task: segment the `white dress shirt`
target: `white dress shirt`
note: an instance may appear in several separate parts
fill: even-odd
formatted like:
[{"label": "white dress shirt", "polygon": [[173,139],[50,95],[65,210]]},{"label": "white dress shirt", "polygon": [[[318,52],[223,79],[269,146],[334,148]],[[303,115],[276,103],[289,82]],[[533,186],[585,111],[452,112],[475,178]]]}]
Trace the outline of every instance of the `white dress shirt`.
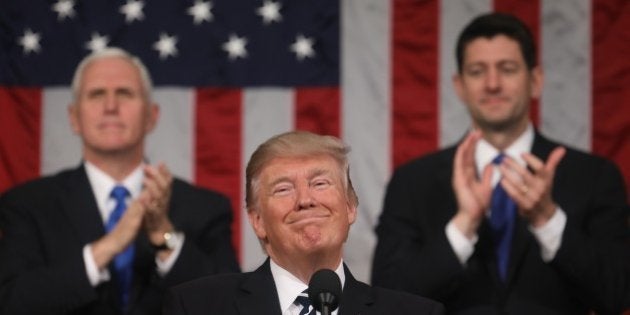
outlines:
[{"label": "white dress shirt", "polygon": [[[552,260],[560,247],[562,234],[566,224],[566,213],[558,206],[557,210],[547,223],[540,227],[536,228],[529,226],[529,229],[538,241],[541,249],[541,254],[543,261],[548,262]],[[476,233],[472,239],[468,239],[455,225],[451,218],[445,229],[446,236],[460,262],[464,265],[474,252],[474,246],[479,239]],[[521,154],[527,152],[531,152],[534,139],[534,131],[533,126],[529,124],[525,132],[514,141],[503,153],[510,157],[522,166],[526,166],[526,162],[522,159]],[[475,160],[477,173],[481,174],[486,165],[492,163],[492,161],[500,152],[483,138],[477,142],[475,150]],[[492,183],[493,187],[498,184],[500,177],[500,172],[495,165],[493,172]],[[490,215],[489,210],[486,215]]]},{"label": "white dress shirt", "polygon": [[[301,306],[295,305],[294,302],[297,296],[303,291],[308,288],[308,285],[304,283],[288,271],[278,265],[270,258],[270,263],[271,271],[276,287],[282,312],[282,315],[298,315],[301,309]],[[343,267],[343,259],[334,272],[339,276],[343,288],[345,281],[345,275]],[[338,308],[330,314],[333,315],[338,315]],[[320,311],[315,313],[320,314]]]},{"label": "white dress shirt", "polygon": [[[140,164],[122,182],[118,183],[110,176],[91,163],[85,160],[84,165],[88,180],[92,189],[102,221],[105,225],[115,206],[115,200],[109,196],[115,185],[122,185],[129,191],[130,195],[126,200],[127,204],[133,199],[138,197],[142,190],[142,183],[144,175],[143,170],[144,164]],[[110,280],[111,277],[107,268],[98,270],[91,249],[91,244],[88,244],[83,247],[83,257],[87,275],[91,285],[96,286],[101,283]],[[178,238],[179,242],[176,245],[171,255],[164,262],[155,257],[157,271],[159,275],[163,276],[170,271],[181,251],[184,241],[184,235]]]}]

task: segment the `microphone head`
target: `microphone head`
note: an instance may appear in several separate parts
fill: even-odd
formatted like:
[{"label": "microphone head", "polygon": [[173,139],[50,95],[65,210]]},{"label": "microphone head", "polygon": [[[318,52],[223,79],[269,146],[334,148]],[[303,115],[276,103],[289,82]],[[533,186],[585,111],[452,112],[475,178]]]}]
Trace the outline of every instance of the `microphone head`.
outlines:
[{"label": "microphone head", "polygon": [[309,284],[308,293],[309,299],[317,311],[322,312],[323,307],[327,307],[328,311],[331,312],[337,308],[340,302],[342,290],[340,279],[335,272],[329,269],[321,269],[314,273],[311,278]]}]

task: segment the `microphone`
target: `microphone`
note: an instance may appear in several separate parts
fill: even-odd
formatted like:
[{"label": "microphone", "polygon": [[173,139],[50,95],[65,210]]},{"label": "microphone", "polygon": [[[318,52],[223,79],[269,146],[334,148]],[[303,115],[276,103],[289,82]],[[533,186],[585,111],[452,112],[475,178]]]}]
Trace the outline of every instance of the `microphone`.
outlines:
[{"label": "microphone", "polygon": [[315,308],[318,311],[323,315],[330,315],[338,306],[340,302],[342,290],[340,279],[335,272],[329,269],[321,269],[314,273],[310,279],[308,291],[308,296],[311,303]]}]

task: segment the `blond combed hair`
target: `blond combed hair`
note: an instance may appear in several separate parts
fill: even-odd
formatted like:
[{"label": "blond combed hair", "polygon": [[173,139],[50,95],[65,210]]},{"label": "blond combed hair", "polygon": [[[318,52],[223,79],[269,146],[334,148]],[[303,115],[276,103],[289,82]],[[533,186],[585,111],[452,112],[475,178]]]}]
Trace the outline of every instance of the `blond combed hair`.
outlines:
[{"label": "blond combed hair", "polygon": [[299,157],[319,156],[323,155],[332,157],[338,164],[345,177],[343,177],[343,183],[348,199],[353,206],[358,206],[358,198],[352,184],[349,174],[349,162],[347,156],[350,150],[340,139],[332,136],[320,135],[305,131],[292,131],[277,135],[269,139],[258,147],[252,155],[246,167],[246,203],[248,212],[254,209],[256,200],[255,196],[257,189],[257,183],[258,177],[263,168],[274,158]]}]

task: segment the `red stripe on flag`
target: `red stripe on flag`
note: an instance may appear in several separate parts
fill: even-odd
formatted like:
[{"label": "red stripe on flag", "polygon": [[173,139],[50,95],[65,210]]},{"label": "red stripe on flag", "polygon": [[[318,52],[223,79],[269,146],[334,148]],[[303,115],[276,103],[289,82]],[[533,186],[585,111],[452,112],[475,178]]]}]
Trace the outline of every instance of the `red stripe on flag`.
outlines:
[{"label": "red stripe on flag", "polygon": [[630,188],[630,62],[628,58],[630,54],[630,3],[626,0],[611,0],[609,1],[593,1],[592,33],[592,75],[593,89],[592,128],[593,132],[592,147],[594,153],[613,159],[620,167],[624,173],[626,184]]},{"label": "red stripe on flag", "polygon": [[195,181],[198,185],[225,193],[230,199],[233,207],[232,240],[239,258],[241,257],[241,220],[243,205],[241,201],[241,177],[242,107],[242,91],[237,89],[201,88],[197,90],[196,99],[195,130]]},{"label": "red stripe on flag", "polygon": [[41,119],[41,90],[34,88],[10,88],[0,87],[0,193],[15,185],[40,175]]},{"label": "red stripe on flag", "polygon": [[334,87],[315,87],[313,88],[300,88],[295,90],[295,125],[296,129],[309,131],[321,134],[333,135],[339,137],[340,133],[340,93],[338,88]]},{"label": "red stripe on flag", "polygon": [[[541,52],[540,20],[541,14],[540,0],[495,0],[494,5],[495,11],[513,14],[523,21],[529,28],[531,32],[538,49],[538,64],[542,67]],[[534,125],[538,126],[540,122],[540,109],[539,100],[533,100],[531,105],[530,118]]]},{"label": "red stripe on flag", "polygon": [[438,108],[437,93],[438,89],[439,15],[438,1],[393,0],[392,33],[392,116],[392,127],[393,137],[392,142],[393,168],[417,156],[437,149],[438,141]]}]

